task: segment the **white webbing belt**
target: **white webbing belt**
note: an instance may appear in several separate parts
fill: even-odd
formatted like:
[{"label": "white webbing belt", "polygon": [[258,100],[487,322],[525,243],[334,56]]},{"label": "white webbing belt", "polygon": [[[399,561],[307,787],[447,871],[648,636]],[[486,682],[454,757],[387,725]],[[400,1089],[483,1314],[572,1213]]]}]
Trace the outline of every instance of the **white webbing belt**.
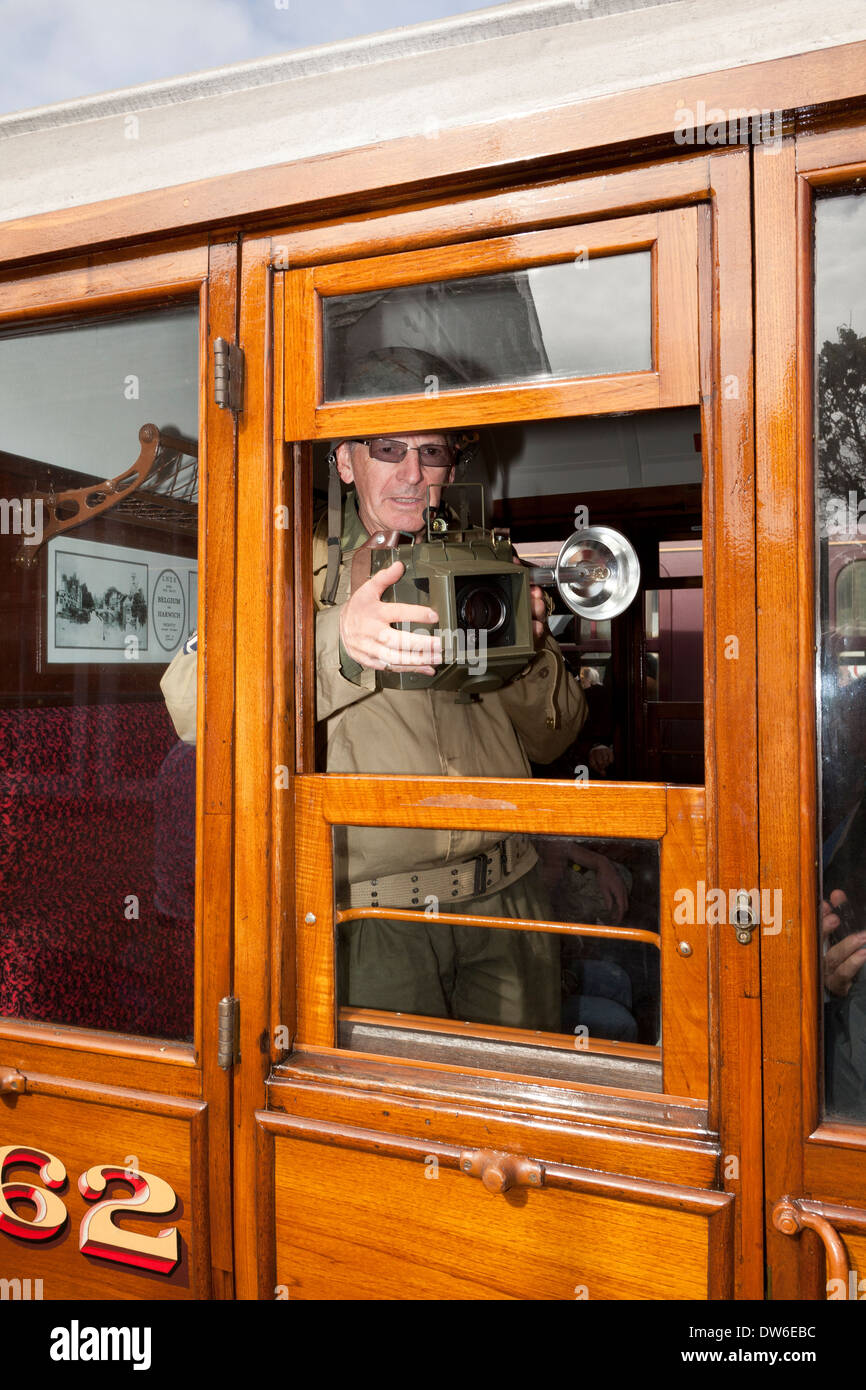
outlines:
[{"label": "white webbing belt", "polygon": [[423,911],[430,896],[434,896],[444,912],[448,910],[448,903],[457,903],[492,892],[504,880],[510,878],[532,848],[528,835],[510,835],[483,853],[457,864],[382,877],[350,885],[349,898],[351,907],[417,909]]}]

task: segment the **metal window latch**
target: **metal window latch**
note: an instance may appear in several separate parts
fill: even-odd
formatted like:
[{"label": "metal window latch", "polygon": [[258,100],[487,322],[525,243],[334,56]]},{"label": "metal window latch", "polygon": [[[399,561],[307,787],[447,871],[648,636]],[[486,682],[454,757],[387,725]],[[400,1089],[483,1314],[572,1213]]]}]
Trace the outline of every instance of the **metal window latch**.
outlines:
[{"label": "metal window latch", "polygon": [[243,350],[235,344],[230,344],[225,338],[216,338],[214,342],[214,398],[217,406],[237,413],[242,410],[243,402],[244,372],[244,357]]},{"label": "metal window latch", "polygon": [[218,1066],[227,1070],[240,1061],[239,1038],[239,999],[233,996],[227,996],[220,1000],[218,1008]]},{"label": "metal window latch", "polygon": [[735,928],[737,941],[741,944],[749,945],[758,920],[753,907],[751,894],[745,890],[739,890],[736,895],[732,924]]}]

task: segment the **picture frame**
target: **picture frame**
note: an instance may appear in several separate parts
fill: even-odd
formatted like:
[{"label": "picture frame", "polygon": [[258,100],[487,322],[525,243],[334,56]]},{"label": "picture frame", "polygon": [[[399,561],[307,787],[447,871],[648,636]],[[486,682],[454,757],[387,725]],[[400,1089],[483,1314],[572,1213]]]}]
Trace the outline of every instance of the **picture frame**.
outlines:
[{"label": "picture frame", "polygon": [[46,665],[100,665],[131,662],[167,665],[195,629],[197,620],[197,560],[179,555],[63,535],[48,541],[45,592]]}]

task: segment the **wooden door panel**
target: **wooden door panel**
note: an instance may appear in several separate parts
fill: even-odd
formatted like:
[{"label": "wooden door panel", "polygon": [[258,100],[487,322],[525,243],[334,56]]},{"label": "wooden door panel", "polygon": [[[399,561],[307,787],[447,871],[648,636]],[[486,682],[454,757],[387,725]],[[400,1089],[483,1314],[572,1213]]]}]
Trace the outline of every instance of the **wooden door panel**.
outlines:
[{"label": "wooden door panel", "polygon": [[[26,1093],[0,1100],[0,1153],[5,1154],[3,1181],[7,1201],[0,1209],[0,1274],[4,1279],[41,1280],[45,1300],[186,1299],[210,1296],[210,1259],[207,1202],[206,1106],[200,1102],[106,1087],[96,1088],[29,1075]],[[39,1203],[16,1199],[16,1189],[27,1185],[41,1192],[46,1184],[37,1167],[50,1157],[59,1162],[65,1174],[44,1221],[54,1214],[63,1224],[53,1237],[33,1239],[39,1228]],[[119,1204],[113,1232],[95,1207],[107,1197]],[[83,1174],[90,1174],[90,1192],[107,1182],[102,1194],[87,1200],[78,1186]],[[136,1174],[147,1180],[153,1214],[136,1209],[144,1194]],[[17,1230],[7,1207],[29,1225]],[[56,1162],[47,1173],[47,1181],[61,1174]],[[34,1162],[21,1162],[21,1153],[29,1150]],[[129,1180],[109,1176],[114,1171],[131,1175]],[[92,1169],[104,1166],[102,1178],[94,1177]],[[105,1251],[102,1255],[81,1248],[88,1245]]]},{"label": "wooden door panel", "polygon": [[[137,491],[117,488],[100,516],[69,512],[75,544],[122,541],[131,551],[163,553],[177,525],[177,554],[198,549],[202,582],[185,590],[183,630],[170,644],[151,642],[157,661],[108,665],[82,647],[79,663],[57,663],[52,698],[42,698],[43,656],[34,639],[11,664],[7,700],[11,713],[32,719],[31,753],[45,807],[13,805],[5,833],[7,851],[42,814],[48,828],[39,873],[29,876],[6,854],[2,923],[4,996],[0,1032],[0,1148],[6,1149],[8,1207],[0,1209],[0,1280],[40,1279],[44,1299],[185,1299],[232,1295],[230,1164],[227,1142],[231,1079],[217,1057],[217,1002],[231,991],[231,899],[235,425],[214,403],[211,339],[236,332],[237,242],[200,240],[150,251],[141,247],[0,279],[0,317],[10,339],[109,332],[183,304],[189,330],[176,354],[189,420],[184,458],[197,460],[196,470],[162,508],[147,500],[152,477]],[[159,680],[172,655],[196,626],[209,669],[205,710],[204,659],[199,670],[198,749],[179,739],[163,701]],[[35,485],[59,496],[88,475],[44,432],[19,468],[23,496]],[[76,405],[88,400],[98,478],[117,476],[132,460],[104,442],[100,409],[122,353],[101,354],[103,393],[75,391],[74,377],[64,385]],[[32,604],[22,630],[31,635],[45,626],[47,591],[38,599],[22,584],[21,594]],[[186,895],[157,897],[157,875],[177,868]],[[145,715],[159,733],[139,767],[129,753],[144,743]],[[184,1027],[167,1027],[161,1012],[177,998],[183,1005]],[[169,756],[181,751],[183,776],[158,782]],[[34,430],[51,411],[22,407],[22,429]],[[65,885],[63,917],[45,883]],[[52,1211],[59,1229],[48,1238],[38,1238]],[[106,705],[102,668],[116,677]],[[4,773],[12,769],[16,745],[6,743]],[[138,400],[139,375],[131,375],[127,400]],[[59,1185],[44,1196],[40,1168]],[[101,1202],[118,1203],[118,1230]],[[154,346],[140,360],[165,365]],[[33,1005],[37,986],[56,992]],[[64,362],[92,360],[68,348]],[[59,951],[47,962],[39,940]],[[124,821],[117,809],[145,807]],[[83,850],[72,842],[72,827],[80,827]]]},{"label": "wooden door panel", "polygon": [[[823,196],[852,190],[866,172],[866,128],[855,112],[849,129],[796,134],[772,155],[766,148],[755,151],[756,431],[757,545],[761,831],[761,885],[780,893],[784,908],[782,930],[762,943],[763,1045],[767,1212],[785,1216],[768,1221],[768,1285],[774,1298],[822,1299],[835,1296],[827,1290],[833,1264],[857,1266],[863,1255],[864,1239],[845,1230],[845,1221],[861,1221],[855,1204],[864,1202],[863,1125],[840,1118],[822,1119],[833,1098],[823,1094],[830,1074],[821,1055],[833,1036],[822,1027],[827,1000],[837,1002],[824,986],[819,916],[820,872],[840,813],[832,798],[831,753],[819,746],[831,720],[844,729],[844,711],[822,702],[834,700],[825,657],[836,626],[823,583],[830,587],[830,535],[818,503],[822,492],[832,492],[822,461],[821,371],[815,367],[821,338],[837,331],[821,323],[822,279],[850,285],[854,330],[859,334],[855,301],[861,280],[838,242],[826,262],[815,253],[816,208]],[[856,398],[855,366],[848,374],[851,400]],[[852,743],[843,760],[856,766],[856,748]]]},{"label": "wooden door panel", "polygon": [[[615,1300],[702,1299],[726,1296],[729,1279],[729,1219],[731,1197],[599,1174],[561,1165],[522,1160],[539,1185],[523,1180],[501,1192],[490,1192],[477,1174],[481,1158],[478,1151],[357,1131],[300,1138],[281,1133],[281,1122],[269,1119],[275,1200],[276,1277],[278,1296],[299,1299]],[[503,1160],[488,1153],[485,1174]]]}]

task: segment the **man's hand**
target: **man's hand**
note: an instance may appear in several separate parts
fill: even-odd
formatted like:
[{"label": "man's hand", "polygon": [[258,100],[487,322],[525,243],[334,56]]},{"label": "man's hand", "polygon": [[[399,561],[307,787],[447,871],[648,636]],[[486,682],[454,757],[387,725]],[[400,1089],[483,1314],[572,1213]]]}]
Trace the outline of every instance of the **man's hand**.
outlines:
[{"label": "man's hand", "polygon": [[435,610],[419,605],[383,601],[382,594],[400,579],[406,567],[401,561],[395,561],[392,565],[374,574],[357,589],[341,609],[339,626],[341,640],[346,653],[364,668],[431,675],[442,661],[441,637],[431,634],[413,633],[397,630],[392,624],[406,622],[429,625],[438,624],[438,615]]},{"label": "man's hand", "polygon": [[[866,932],[856,932],[843,937],[841,941],[829,946],[824,957],[824,984],[828,991],[838,997],[844,997],[849,993],[852,983],[866,960]],[[830,894],[830,902],[823,901],[821,905],[821,925],[825,942],[840,925],[839,909],[848,902],[844,892],[837,889]]]},{"label": "man's hand", "polygon": [[614,924],[621,921],[628,907],[628,895],[624,880],[612,863],[603,856],[598,855],[599,862],[595,866],[597,881],[607,909]]},{"label": "man's hand", "polygon": [[533,585],[530,588],[530,601],[533,620],[533,633],[536,646],[542,646],[547,632],[547,618],[548,612],[543,592],[539,586]]},{"label": "man's hand", "polygon": [[614,759],[613,749],[606,745],[597,745],[589,751],[588,760],[590,770],[599,776],[605,776],[607,768],[613,763]]},{"label": "man's hand", "polygon": [[584,846],[571,844],[566,847],[569,858],[583,869],[593,870],[606,908],[614,924],[621,921],[628,908],[628,893],[624,879],[615,867],[612,861],[605,856]]},{"label": "man's hand", "polygon": [[[530,590],[530,604],[533,621],[533,634],[536,646],[540,647],[543,645],[547,630],[548,607],[542,589],[536,585],[531,585]],[[513,563],[523,565],[522,561],[518,555],[513,555]]]}]

